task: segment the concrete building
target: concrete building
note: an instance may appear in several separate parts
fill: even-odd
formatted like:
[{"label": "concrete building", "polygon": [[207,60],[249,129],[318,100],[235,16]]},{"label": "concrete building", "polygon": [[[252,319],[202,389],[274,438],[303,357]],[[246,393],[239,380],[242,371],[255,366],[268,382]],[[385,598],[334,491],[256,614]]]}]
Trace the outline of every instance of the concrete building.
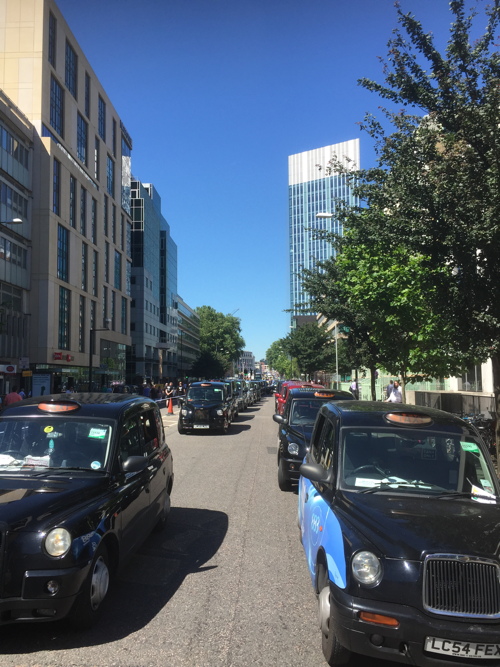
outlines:
[{"label": "concrete building", "polygon": [[341,234],[342,229],[336,214],[338,198],[351,205],[357,204],[345,175],[327,172],[328,166],[333,157],[351,168],[360,168],[359,139],[355,139],[289,156],[288,161],[289,183],[289,239],[290,261],[290,303],[292,324],[295,325],[296,318],[316,314],[299,308],[308,302],[308,298],[303,289],[300,274],[303,269],[313,269],[318,261],[327,260],[332,254],[333,250],[331,244],[319,239],[314,238],[314,230],[324,230]]},{"label": "concrete building", "polygon": [[[33,150],[26,144],[32,178],[32,198],[18,189],[18,195],[27,196],[28,202],[20,216],[24,220],[18,233],[32,243],[30,298],[22,305],[23,313],[30,313],[29,367],[33,372],[33,393],[62,390],[67,386],[86,389],[91,375],[95,386],[125,379],[126,348],[130,343],[130,315],[131,237],[130,194],[132,139],[53,0],[4,0],[0,5],[0,87],[34,126]],[[19,246],[30,255],[27,244]]]},{"label": "concrete building", "polygon": [[170,227],[161,212],[161,198],[152,184],[144,184],[132,178],[131,187],[131,203],[132,221],[131,325],[132,347],[127,356],[127,380],[134,384],[140,384],[144,381],[160,382],[176,376],[177,335],[178,321],[176,302],[177,284],[177,247],[170,234]]},{"label": "concrete building", "polygon": [[239,358],[237,363],[237,367],[238,373],[242,375],[247,376],[253,375],[254,371],[256,367],[256,362],[254,354],[250,351],[242,351]]},{"label": "concrete building", "polygon": [[177,297],[178,329],[176,344],[177,353],[176,366],[176,376],[183,379],[190,376],[191,367],[198,358],[200,354],[200,324],[199,317],[195,311],[179,297]]},{"label": "concrete building", "polygon": [[31,123],[4,93],[0,90],[0,394],[8,393],[13,386],[31,391],[31,382],[29,366],[30,298],[31,250],[31,228],[29,223],[32,197],[33,152],[34,130]]}]

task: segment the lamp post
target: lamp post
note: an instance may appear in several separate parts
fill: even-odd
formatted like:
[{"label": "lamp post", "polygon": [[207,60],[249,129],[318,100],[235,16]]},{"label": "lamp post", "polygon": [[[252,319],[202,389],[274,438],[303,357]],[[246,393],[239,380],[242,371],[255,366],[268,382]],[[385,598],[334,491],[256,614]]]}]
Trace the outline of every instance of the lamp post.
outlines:
[{"label": "lamp post", "polygon": [[[88,391],[91,392],[92,390],[92,379],[93,363],[93,359],[95,343],[95,332],[105,331],[109,331],[109,326],[102,328],[90,328],[89,350],[89,354],[88,385]],[[106,319],[106,323],[110,323],[111,319]]]}]

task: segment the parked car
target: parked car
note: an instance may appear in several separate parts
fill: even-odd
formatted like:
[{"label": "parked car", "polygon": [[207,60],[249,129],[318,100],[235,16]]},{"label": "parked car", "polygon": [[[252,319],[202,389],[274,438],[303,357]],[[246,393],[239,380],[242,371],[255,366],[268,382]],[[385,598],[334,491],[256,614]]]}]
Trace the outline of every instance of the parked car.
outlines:
[{"label": "parked car", "polygon": [[292,491],[292,483],[299,482],[299,469],[309,447],[310,440],[318,411],[325,402],[332,400],[353,400],[353,395],[349,392],[310,387],[290,388],[282,415],[274,414],[273,418],[280,426],[278,434],[278,486],[283,491]]},{"label": "parked car", "polygon": [[423,666],[497,664],[500,651],[498,624],[500,617],[500,567],[499,558],[500,486],[485,445],[475,430],[464,421],[448,413],[424,407],[364,401],[327,402],[318,413],[308,454],[300,469],[298,515],[302,541],[312,582],[318,597],[323,652],[329,665],[345,664],[352,652],[387,661]]},{"label": "parked car", "polygon": [[230,418],[230,422],[234,421],[237,417],[239,412],[239,391],[237,383],[235,379],[227,378],[222,381],[227,385],[228,394]]},{"label": "parked car", "polygon": [[275,412],[282,415],[285,404],[287,400],[290,389],[300,387],[310,387],[318,389],[324,389],[323,385],[310,382],[300,381],[301,380],[295,381],[287,381],[282,384],[281,391],[275,395]]},{"label": "parked car", "polygon": [[0,481],[2,566],[0,570],[0,625],[18,622],[44,622],[68,617],[76,628],[88,627],[98,620],[113,576],[126,559],[144,540],[156,525],[163,525],[168,517],[174,476],[171,452],[166,442],[160,412],[155,402],[143,397],[111,393],[48,394],[6,406],[0,417]]},{"label": "parked car", "polygon": [[216,431],[227,434],[231,423],[233,407],[233,399],[229,392],[228,383],[216,381],[192,382],[185,397],[179,399],[181,407],[179,412],[178,431],[182,434],[197,431]]}]

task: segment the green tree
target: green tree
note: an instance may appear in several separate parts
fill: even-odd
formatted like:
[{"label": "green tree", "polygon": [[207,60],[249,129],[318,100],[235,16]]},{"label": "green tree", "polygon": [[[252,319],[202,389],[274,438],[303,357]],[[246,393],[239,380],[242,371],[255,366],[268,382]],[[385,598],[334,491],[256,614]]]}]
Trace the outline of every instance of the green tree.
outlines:
[{"label": "green tree", "polygon": [[[473,360],[492,358],[497,414],[500,409],[500,301],[495,297],[500,277],[498,257],[500,246],[500,85],[500,56],[494,42],[500,19],[500,0],[495,0],[488,6],[476,1],[476,13],[486,20],[486,30],[479,39],[473,39],[474,15],[466,15],[463,0],[454,0],[449,4],[453,19],[446,51],[440,54],[432,37],[412,14],[406,14],[397,6],[398,27],[388,45],[388,57],[384,64],[385,86],[365,79],[360,84],[397,106],[397,110],[384,109],[385,121],[389,121],[392,134],[387,134],[382,123],[368,114],[363,125],[375,141],[378,158],[377,167],[355,173],[355,185],[363,203],[361,209],[345,211],[345,224],[349,231],[339,251],[364,238],[374,272],[382,261],[384,251],[396,268],[408,255],[418,278],[416,290],[426,289],[430,299],[420,292],[417,297],[417,310],[427,309],[428,326],[418,331],[416,343],[403,355],[424,373],[438,373],[439,353],[451,372],[458,373]],[[402,320],[403,303],[396,304],[393,298],[379,303],[386,319]],[[410,319],[405,328],[414,334],[414,322]],[[443,341],[438,341],[441,327]],[[397,341],[404,349],[405,341]]]},{"label": "green tree", "polygon": [[193,364],[190,371],[190,376],[203,379],[214,379],[223,377],[226,369],[225,365],[209,351],[204,351]]},{"label": "green tree", "polygon": [[325,329],[321,328],[315,322],[310,322],[293,330],[285,339],[285,348],[291,356],[297,362],[300,372],[310,377],[314,375],[315,372],[331,368],[334,361],[334,348],[331,337]]},{"label": "green tree", "polygon": [[213,307],[207,306],[202,306],[195,309],[200,319],[200,351],[211,355],[218,360],[224,369],[221,376],[231,369],[233,362],[236,362],[244,348],[245,342],[241,335],[241,323],[240,319],[231,314],[227,315],[217,311]]}]

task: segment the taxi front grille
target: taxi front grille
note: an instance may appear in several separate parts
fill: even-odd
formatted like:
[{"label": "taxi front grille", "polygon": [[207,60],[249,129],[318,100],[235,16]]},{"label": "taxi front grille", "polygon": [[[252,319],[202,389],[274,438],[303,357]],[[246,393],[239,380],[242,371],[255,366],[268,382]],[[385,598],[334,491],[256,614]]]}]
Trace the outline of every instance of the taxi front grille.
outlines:
[{"label": "taxi front grille", "polygon": [[497,563],[471,557],[453,556],[431,556],[426,559],[424,567],[424,582],[423,601],[425,609],[438,614],[480,618],[500,618],[500,568]]},{"label": "taxi front grille", "polygon": [[194,421],[197,422],[203,422],[208,421],[209,417],[209,411],[205,409],[199,408],[197,408],[194,412]]}]

